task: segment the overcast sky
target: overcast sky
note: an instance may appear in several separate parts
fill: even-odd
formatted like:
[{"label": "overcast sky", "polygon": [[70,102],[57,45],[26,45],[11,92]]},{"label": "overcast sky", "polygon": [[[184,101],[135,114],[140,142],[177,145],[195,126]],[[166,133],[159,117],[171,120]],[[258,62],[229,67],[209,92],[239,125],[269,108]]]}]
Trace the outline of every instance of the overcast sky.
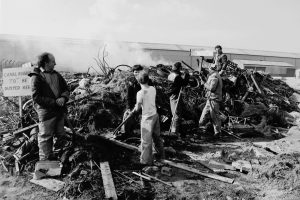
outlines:
[{"label": "overcast sky", "polygon": [[290,52],[300,53],[300,0],[295,0],[0,0],[0,34],[12,34],[80,38],[94,38],[102,40],[112,40],[138,42],[181,44],[212,46],[219,44],[228,48],[233,48]]}]

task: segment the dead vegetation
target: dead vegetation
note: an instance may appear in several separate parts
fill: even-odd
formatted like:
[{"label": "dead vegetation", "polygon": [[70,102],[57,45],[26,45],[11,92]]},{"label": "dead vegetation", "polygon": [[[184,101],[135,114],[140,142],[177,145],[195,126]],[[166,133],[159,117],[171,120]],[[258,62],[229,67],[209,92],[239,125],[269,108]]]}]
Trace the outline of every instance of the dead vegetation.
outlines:
[{"label": "dead vegetation", "polygon": [[[296,92],[282,81],[273,79],[268,75],[235,68],[231,68],[227,73],[229,77],[235,77],[235,81],[225,80],[224,93],[225,102],[220,111],[225,115],[222,122],[223,134],[219,140],[203,139],[199,137],[202,132],[196,127],[205,101],[203,87],[198,84],[199,78],[198,74],[193,74],[188,87],[184,89],[183,98],[185,112],[183,125],[187,136],[184,141],[177,141],[167,134],[171,120],[171,114],[168,97],[166,93],[169,83],[159,70],[169,72],[170,66],[160,65],[153,67],[149,67],[149,73],[158,94],[157,98],[163,136],[168,159],[175,163],[185,165],[183,170],[165,163],[156,163],[156,168],[142,169],[138,162],[139,131],[129,138],[119,138],[112,134],[113,130],[121,123],[125,107],[126,89],[126,83],[133,78],[131,72],[109,68],[104,59],[99,55],[95,60],[103,75],[78,74],[64,74],[73,92],[72,98],[68,103],[68,117],[72,126],[67,125],[66,129],[68,140],[56,153],[62,166],[60,175],[54,178],[64,182],[64,186],[57,193],[53,193],[53,198],[80,199],[101,199],[106,197],[100,163],[108,161],[110,166],[117,196],[121,199],[259,199],[264,198],[260,181],[274,189],[283,190],[295,196],[299,195],[299,154],[281,154],[275,150],[255,142],[266,142],[283,138],[290,127],[297,125],[297,118],[290,114],[292,111],[299,112],[298,103],[290,98]],[[33,108],[29,102],[23,109],[24,115],[20,120],[18,116],[18,106],[16,98],[1,97],[1,134],[2,138],[0,154],[1,170],[13,175],[23,174],[30,177],[38,160],[37,133],[36,125],[37,119]],[[147,177],[151,181],[141,181],[141,177],[131,172],[145,173],[156,178],[160,181]],[[233,184],[220,181],[221,177],[234,180]],[[188,167],[200,171],[202,175],[187,170]],[[167,173],[161,169],[166,166],[173,172]],[[211,127],[208,123],[206,131],[209,135]],[[28,101],[31,97],[26,97],[24,103]],[[210,173],[213,178],[206,178]],[[170,186],[159,181],[171,184]]]}]

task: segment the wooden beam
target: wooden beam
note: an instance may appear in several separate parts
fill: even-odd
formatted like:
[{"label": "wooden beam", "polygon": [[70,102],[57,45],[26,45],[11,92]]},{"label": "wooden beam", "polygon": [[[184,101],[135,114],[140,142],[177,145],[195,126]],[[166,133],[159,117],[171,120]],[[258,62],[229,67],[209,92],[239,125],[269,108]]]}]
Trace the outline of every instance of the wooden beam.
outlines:
[{"label": "wooden beam", "polygon": [[163,160],[162,163],[167,164],[173,167],[174,167],[191,172],[198,174],[202,176],[210,178],[232,184],[234,181],[234,179],[232,179],[225,177],[210,173],[205,173],[200,171],[196,169],[183,164],[177,163],[175,163],[171,161],[167,160]]},{"label": "wooden beam", "polygon": [[105,190],[105,195],[107,199],[111,199],[116,200],[118,199],[117,196],[114,184],[111,173],[110,167],[108,162],[101,162],[100,165],[101,172],[103,181],[103,185]]}]

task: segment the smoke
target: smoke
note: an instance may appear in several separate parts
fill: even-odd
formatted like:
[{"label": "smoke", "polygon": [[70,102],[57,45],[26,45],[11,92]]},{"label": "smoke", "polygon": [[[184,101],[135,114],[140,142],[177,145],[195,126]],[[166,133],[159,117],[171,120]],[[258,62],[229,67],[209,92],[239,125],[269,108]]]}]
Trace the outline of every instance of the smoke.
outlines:
[{"label": "smoke", "polygon": [[154,66],[160,63],[167,64],[169,64],[169,62],[161,57],[156,58],[150,53],[152,52],[147,52],[143,49],[141,45],[137,43],[131,43],[111,42],[106,42],[106,44],[105,48],[108,53],[108,62],[114,66],[121,64],[126,64],[131,66],[135,64],[139,64],[147,66]]},{"label": "smoke", "polygon": [[[3,50],[7,53],[0,52],[0,58],[12,57],[15,61],[35,62],[37,55],[43,52],[50,52],[55,56],[57,65],[55,69],[67,71],[84,72],[91,66],[97,69],[97,65],[94,59],[102,56],[103,50],[107,52],[106,60],[110,67],[114,67],[120,64],[132,65],[136,64],[140,64],[148,66],[160,63],[169,64],[169,62],[160,57],[152,55],[150,51],[145,51],[142,45],[136,41],[147,41],[147,38],[151,38],[155,35],[162,35],[157,31],[152,30],[157,24],[157,20],[166,19],[169,13],[174,8],[178,9],[181,4],[168,0],[168,3],[150,3],[146,1],[111,0],[109,1],[104,0],[88,1],[87,3],[79,2],[75,3],[64,0],[55,0],[47,3],[35,0],[31,0],[24,2],[20,2],[16,4],[16,0],[4,1],[3,8],[4,13],[3,28],[0,32],[10,33],[11,32],[21,35],[40,35],[42,36],[18,37],[13,36],[12,40],[7,40],[11,44],[10,48]],[[17,15],[8,11],[13,9],[17,11]],[[153,15],[153,10],[159,11],[157,15]],[[39,9],[30,10],[32,6]],[[158,26],[157,29],[161,29],[165,26]],[[119,41],[135,41],[131,43]],[[53,10],[58,12],[53,16]],[[165,23],[174,23],[172,20]],[[64,39],[56,37],[66,37]],[[73,39],[75,38],[85,38],[83,39]]]},{"label": "smoke", "polygon": [[157,56],[154,57],[151,53],[144,50],[141,44],[137,43],[120,42],[112,41],[89,40],[77,39],[68,39],[44,37],[25,37],[11,36],[5,40],[9,44],[0,53],[0,59],[12,59],[18,61],[36,63],[38,55],[44,52],[52,53],[55,56],[57,65],[56,70],[60,71],[83,72],[87,72],[88,68],[91,66],[100,72],[95,59],[105,60],[111,68],[121,64],[130,65],[139,64],[147,66],[154,66],[160,63],[165,64],[169,64],[169,62]]},{"label": "smoke", "polygon": [[[53,54],[55,56],[57,65],[55,68],[59,71],[67,71],[82,72],[87,71],[88,67],[93,64],[92,56],[96,48],[91,41],[87,41],[83,40],[82,41],[66,39],[49,38],[31,37],[18,37],[14,38],[6,39],[6,42],[15,44],[11,48],[3,50],[8,54],[13,55],[13,59],[17,61],[28,62],[36,63],[38,55],[44,52],[48,52]],[[3,56],[1,52],[0,57]]]}]

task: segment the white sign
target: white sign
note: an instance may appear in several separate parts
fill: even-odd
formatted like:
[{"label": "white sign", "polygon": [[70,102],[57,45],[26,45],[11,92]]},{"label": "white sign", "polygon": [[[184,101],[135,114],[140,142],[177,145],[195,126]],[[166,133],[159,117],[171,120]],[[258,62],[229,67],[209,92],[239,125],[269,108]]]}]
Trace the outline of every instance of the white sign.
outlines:
[{"label": "white sign", "polygon": [[6,96],[27,96],[31,95],[31,86],[30,77],[27,75],[32,71],[32,67],[23,67],[21,68],[4,68],[3,71],[3,82],[2,86],[3,90],[3,95]]},{"label": "white sign", "polygon": [[191,52],[191,56],[199,56],[197,57],[204,56],[213,57],[214,55],[214,51],[210,50],[202,49],[191,49],[190,54]]},{"label": "white sign", "polygon": [[33,66],[32,65],[31,62],[26,63],[22,64],[23,69],[24,68]]}]

